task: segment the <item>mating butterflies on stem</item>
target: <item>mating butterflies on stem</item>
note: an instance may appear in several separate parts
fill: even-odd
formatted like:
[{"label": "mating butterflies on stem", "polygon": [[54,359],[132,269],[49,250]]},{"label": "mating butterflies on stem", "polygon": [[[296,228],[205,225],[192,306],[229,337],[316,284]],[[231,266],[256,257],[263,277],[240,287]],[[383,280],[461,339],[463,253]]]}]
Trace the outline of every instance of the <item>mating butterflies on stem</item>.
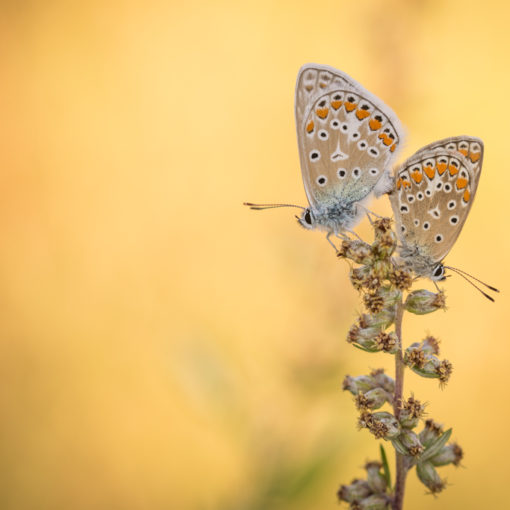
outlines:
[{"label": "mating butterflies on stem", "polygon": [[273,207],[299,207],[304,210],[297,221],[306,228],[326,231],[328,240],[331,234],[339,236],[345,231],[351,232],[366,210],[363,205],[372,195],[379,196],[393,188],[393,182],[390,171],[403,137],[403,131],[398,119],[391,109],[346,74],[333,68],[316,64],[306,64],[299,71],[296,84],[295,107],[296,128],[303,181],[309,204],[307,208],[285,204],[245,204],[257,210]]},{"label": "mating butterflies on stem", "polygon": [[478,138],[466,136],[459,136],[441,140],[424,147],[403,163],[395,172],[395,187],[389,195],[397,226],[397,233],[402,245],[400,255],[406,265],[412,269],[416,275],[427,277],[435,281],[443,280],[445,268],[451,269],[467,279],[465,275],[469,276],[494,291],[498,290],[458,269],[443,265],[443,259],[448,254],[460,233],[472,205],[480,177],[483,158],[483,142]]}]

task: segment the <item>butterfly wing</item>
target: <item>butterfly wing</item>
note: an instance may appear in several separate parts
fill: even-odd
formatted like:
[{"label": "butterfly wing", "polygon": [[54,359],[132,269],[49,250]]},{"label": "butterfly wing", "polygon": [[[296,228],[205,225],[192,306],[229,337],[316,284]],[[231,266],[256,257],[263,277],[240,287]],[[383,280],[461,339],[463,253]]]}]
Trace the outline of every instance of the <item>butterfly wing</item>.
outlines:
[{"label": "butterfly wing", "polygon": [[[421,254],[428,256],[434,262],[439,262],[447,255],[461,231],[473,202],[480,175],[483,152],[483,144],[480,140],[467,137],[459,137],[453,142],[440,141],[423,148],[401,165],[396,172],[396,189],[391,193],[390,198],[397,224],[397,231],[403,245],[407,247],[418,247]],[[446,146],[454,143],[458,146],[464,142],[476,144],[480,157],[475,159],[475,163],[465,154]]]},{"label": "butterfly wing", "polygon": [[445,149],[459,152],[471,162],[475,177],[475,187],[472,192],[473,196],[475,194],[478,184],[483,161],[483,152],[484,146],[482,140],[478,138],[465,135],[446,138],[432,143],[422,148],[416,154],[426,151],[437,149]]},{"label": "butterfly wing", "polygon": [[298,142],[304,186],[310,204],[316,208],[339,202],[348,204],[360,201],[374,191],[386,192],[378,183],[391,166],[403,138],[403,130],[396,116],[390,108],[346,74],[327,66],[308,64],[301,68],[297,78],[295,110]]}]

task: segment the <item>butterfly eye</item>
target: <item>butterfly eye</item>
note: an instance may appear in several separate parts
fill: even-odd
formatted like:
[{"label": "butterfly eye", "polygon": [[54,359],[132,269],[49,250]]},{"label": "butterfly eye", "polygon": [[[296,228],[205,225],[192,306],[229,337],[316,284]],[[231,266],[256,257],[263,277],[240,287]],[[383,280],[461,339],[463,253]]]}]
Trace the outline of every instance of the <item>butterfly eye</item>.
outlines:
[{"label": "butterfly eye", "polygon": [[310,212],[311,211],[307,209],[304,215],[304,220],[308,225],[312,225],[312,220]]},{"label": "butterfly eye", "polygon": [[443,276],[444,272],[444,268],[443,265],[439,264],[441,265],[437,265],[433,271],[433,275],[434,279],[439,279]]}]

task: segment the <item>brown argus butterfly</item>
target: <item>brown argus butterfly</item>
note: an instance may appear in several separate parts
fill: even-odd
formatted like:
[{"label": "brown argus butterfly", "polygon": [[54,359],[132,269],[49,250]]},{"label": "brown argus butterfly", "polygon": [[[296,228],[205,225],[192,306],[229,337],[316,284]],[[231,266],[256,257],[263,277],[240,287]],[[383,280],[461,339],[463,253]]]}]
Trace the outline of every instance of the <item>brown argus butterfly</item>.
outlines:
[{"label": "brown argus butterfly", "polygon": [[358,222],[366,210],[364,205],[372,195],[379,196],[393,188],[390,169],[403,138],[403,131],[398,119],[391,109],[380,100],[343,72],[330,67],[316,64],[306,64],[300,69],[297,79],[295,98],[295,113],[298,145],[304,185],[309,204],[306,208],[289,204],[245,204],[257,210],[274,207],[299,207],[304,210],[297,221],[305,228],[327,231],[327,240],[333,234],[339,236],[345,231],[349,232]]},{"label": "brown argus butterfly", "polygon": [[467,279],[465,275],[469,276],[492,290],[498,291],[461,270],[443,265],[442,261],[451,249],[462,229],[473,202],[480,178],[483,158],[483,142],[478,138],[467,136],[458,136],[438,141],[424,147],[407,160],[396,170],[394,190],[390,194],[390,199],[397,225],[397,231],[402,247],[400,253],[402,259],[417,275],[427,277],[435,281],[443,280],[445,268],[451,269]]}]

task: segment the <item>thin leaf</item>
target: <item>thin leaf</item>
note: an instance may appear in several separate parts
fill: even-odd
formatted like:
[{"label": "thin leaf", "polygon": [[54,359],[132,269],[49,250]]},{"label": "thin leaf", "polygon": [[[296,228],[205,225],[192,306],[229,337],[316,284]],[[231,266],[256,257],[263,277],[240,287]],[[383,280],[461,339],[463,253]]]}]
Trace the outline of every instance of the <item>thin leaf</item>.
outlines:
[{"label": "thin leaf", "polygon": [[420,463],[424,462],[430,459],[440,452],[440,451],[449,439],[452,433],[452,429],[450,428],[440,437],[434,442],[424,451],[419,460]]},{"label": "thin leaf", "polygon": [[383,467],[383,471],[387,486],[388,489],[392,488],[391,487],[391,476],[387,458],[385,451],[385,450],[382,444],[380,444],[380,451],[381,459]]},{"label": "thin leaf", "polygon": [[376,349],[371,349],[364,347],[360,346],[359,344],[353,343],[351,345],[363,351],[371,353],[380,352]]}]

